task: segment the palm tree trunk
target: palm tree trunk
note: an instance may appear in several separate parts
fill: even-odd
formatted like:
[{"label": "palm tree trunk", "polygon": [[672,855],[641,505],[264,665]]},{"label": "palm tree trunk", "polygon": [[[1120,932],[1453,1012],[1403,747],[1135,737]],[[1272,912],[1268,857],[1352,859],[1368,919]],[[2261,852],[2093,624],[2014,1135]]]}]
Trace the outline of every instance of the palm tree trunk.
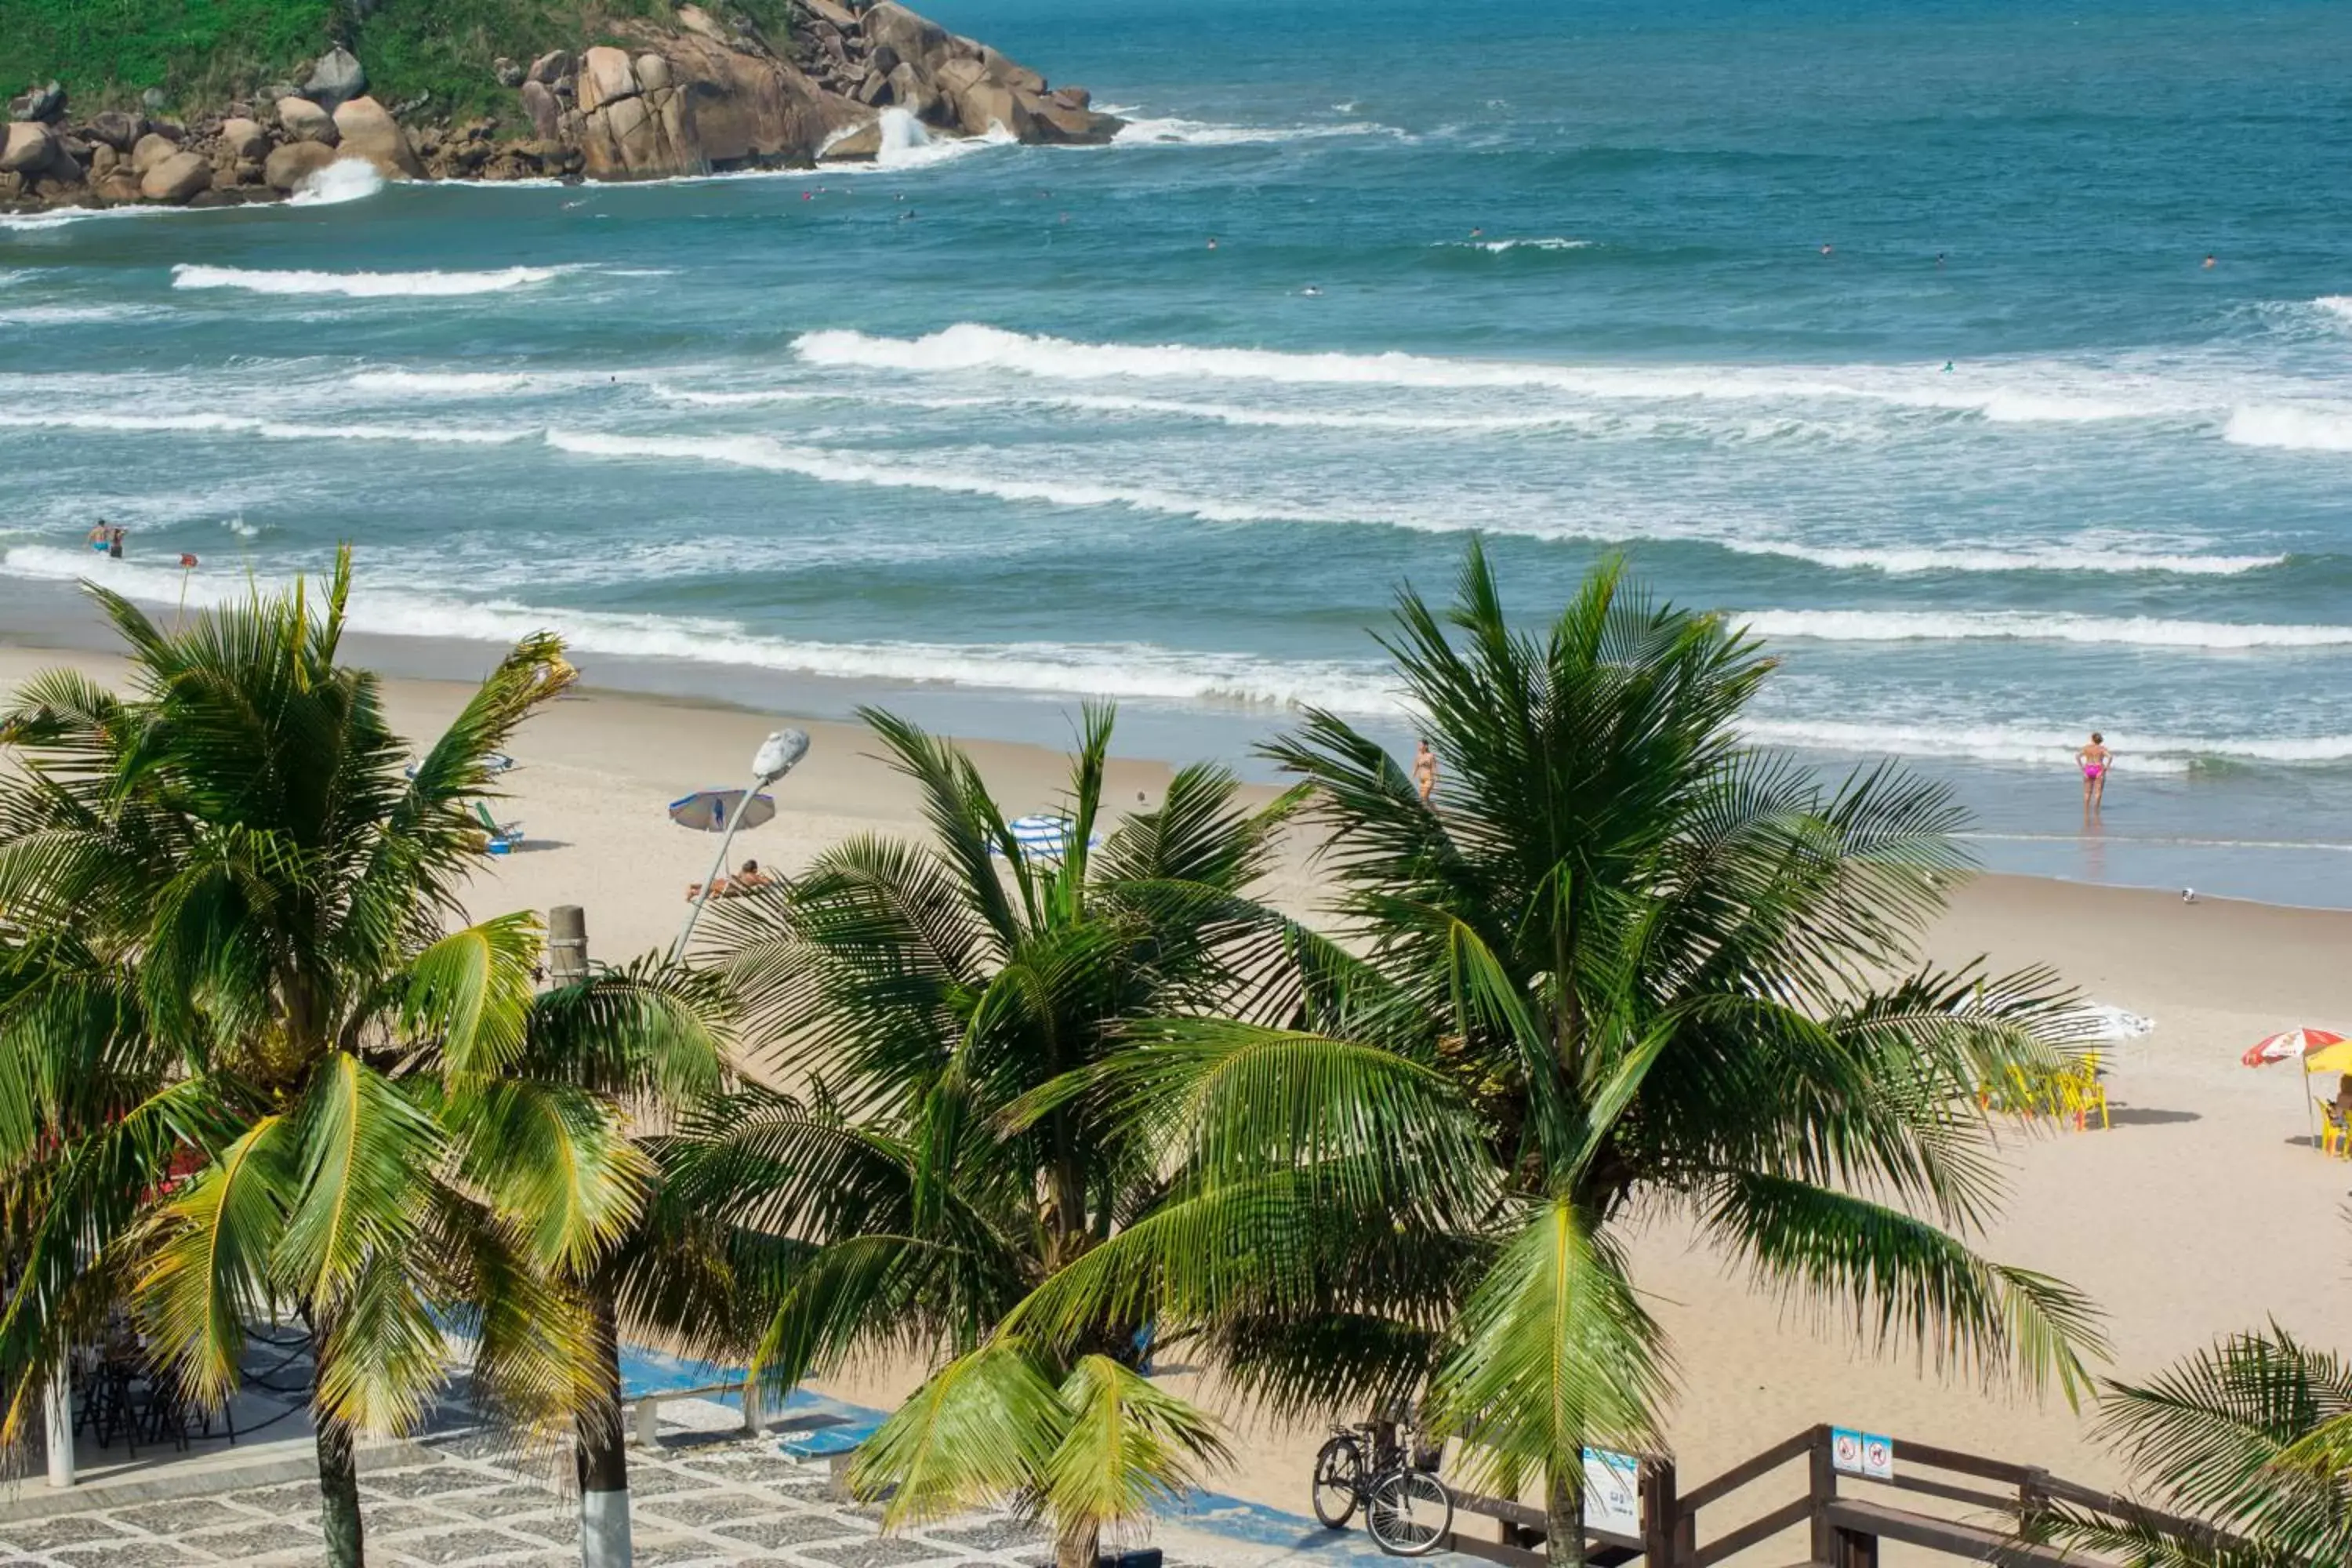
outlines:
[{"label": "palm tree trunk", "polygon": [[1095,1521],[1088,1521],[1064,1524],[1057,1533],[1055,1544],[1055,1568],[1094,1568],[1099,1546],[1099,1526]]},{"label": "palm tree trunk", "polygon": [[1546,1489],[1547,1560],[1551,1568],[1583,1568],[1587,1561],[1583,1523],[1583,1479],[1580,1466],[1566,1476],[1554,1473],[1548,1477]]},{"label": "palm tree trunk", "polygon": [[578,1417],[576,1447],[581,1489],[581,1558],[583,1568],[630,1568],[633,1559],[630,1498],[623,1422],[615,1313],[610,1294],[600,1290],[593,1302],[594,1374],[598,1388],[595,1404]]},{"label": "palm tree trunk", "polygon": [[321,1414],[315,1418],[315,1434],[326,1563],[332,1568],[364,1568],[362,1525],[357,1485],[355,1456],[352,1429],[344,1420]]}]

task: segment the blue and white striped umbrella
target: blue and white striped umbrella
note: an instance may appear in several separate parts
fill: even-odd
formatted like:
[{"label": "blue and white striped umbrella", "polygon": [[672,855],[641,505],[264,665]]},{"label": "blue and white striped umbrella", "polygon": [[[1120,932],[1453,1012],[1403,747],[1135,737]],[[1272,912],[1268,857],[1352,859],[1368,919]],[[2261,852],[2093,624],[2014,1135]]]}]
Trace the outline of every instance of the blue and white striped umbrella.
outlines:
[{"label": "blue and white striped umbrella", "polygon": [[1066,853],[1076,826],[1072,818],[1057,815],[1034,814],[1013,819],[1008,826],[1024,858],[1034,859],[1059,859]]}]

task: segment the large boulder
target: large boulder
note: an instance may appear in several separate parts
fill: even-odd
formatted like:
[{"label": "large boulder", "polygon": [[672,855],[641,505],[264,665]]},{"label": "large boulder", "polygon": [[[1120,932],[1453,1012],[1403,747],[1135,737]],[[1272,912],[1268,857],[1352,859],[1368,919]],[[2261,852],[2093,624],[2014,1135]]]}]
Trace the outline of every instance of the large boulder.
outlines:
[{"label": "large boulder", "polygon": [[877,121],[856,129],[833,140],[818,154],[820,163],[871,163],[878,157],[882,144],[881,124]]},{"label": "large boulder", "polygon": [[906,109],[916,117],[928,122],[940,123],[942,120],[942,100],[935,89],[909,62],[901,61],[888,73],[886,101]]},{"label": "large boulder", "polygon": [[1037,72],[1008,58],[991,47],[981,46],[980,57],[987,77],[1025,95],[1042,96],[1047,89],[1046,79]]},{"label": "large boulder", "polygon": [[646,51],[635,58],[635,75],[641,90],[648,94],[673,86],[672,73],[667,59],[660,54]]},{"label": "large boulder", "polygon": [[526,72],[526,82],[534,82],[551,87],[572,71],[572,57],[568,50],[558,49],[541,55],[531,62]]},{"label": "large boulder", "polygon": [[200,153],[181,151],[155,164],[141,177],[141,196],[149,201],[173,204],[183,203],[201,192],[211,189],[213,182],[213,168]]},{"label": "large boulder", "polygon": [[27,174],[46,174],[64,159],[62,140],[52,126],[38,121],[17,121],[5,126],[5,140],[0,140],[0,172]]},{"label": "large boulder", "polygon": [[984,135],[1000,126],[1023,142],[1036,140],[1035,122],[1025,101],[1011,88],[993,79],[984,79],[965,89],[956,99],[961,126],[970,135]]},{"label": "large boulder", "polygon": [[268,137],[257,122],[247,118],[230,118],[222,122],[217,134],[217,143],[236,163],[257,161],[264,157],[268,150]]},{"label": "large boulder", "polygon": [[267,184],[282,192],[291,193],[301,186],[306,181],[337,160],[337,149],[317,142],[291,142],[279,145],[268,153],[263,164],[263,177]]},{"label": "large boulder", "polygon": [[365,71],[357,58],[339,45],[319,58],[302,88],[301,95],[331,112],[365,93],[368,85]]},{"label": "large boulder", "polygon": [[1106,144],[1114,140],[1126,122],[1115,116],[1099,113],[1083,107],[1070,108],[1057,94],[1024,100],[1032,118],[1033,134],[1036,140],[1070,144],[1093,145]]},{"label": "large boulder", "polygon": [[583,113],[591,113],[607,104],[639,95],[641,89],[627,52],[619,48],[601,45],[584,51],[577,78],[576,105]]},{"label": "large boulder", "polygon": [[119,153],[129,153],[147,128],[143,117],[127,111],[116,110],[103,111],[92,117],[83,132],[91,141],[110,146]]},{"label": "large boulder", "polygon": [[159,132],[149,132],[134,143],[131,155],[131,166],[133,174],[142,177],[151,170],[168,158],[177,155],[181,150],[178,141]]},{"label": "large boulder", "polygon": [[334,116],[305,97],[290,96],[278,100],[276,107],[280,127],[290,141],[320,142],[331,147],[339,141]]},{"label": "large boulder", "polygon": [[731,167],[810,160],[831,132],[871,120],[871,111],[846,99],[826,93],[795,67],[782,60],[743,53],[698,34],[686,34],[665,40],[673,76],[685,104],[683,117],[701,158],[710,166]]},{"label": "large boulder", "polygon": [[521,103],[531,123],[534,139],[551,142],[560,140],[562,110],[560,103],[548,85],[540,79],[526,79],[520,89]]},{"label": "large boulder", "polygon": [[341,104],[333,113],[341,154],[359,157],[371,163],[386,179],[403,180],[425,178],[425,172],[404,130],[373,97],[360,96]]},{"label": "large boulder", "polygon": [[11,121],[57,122],[64,119],[68,104],[68,95],[58,81],[53,79],[43,85],[37,85],[7,101],[8,115]]},{"label": "large boulder", "polygon": [[880,0],[863,14],[863,32],[871,47],[889,46],[900,59],[912,62],[926,74],[933,72],[951,56],[951,36],[942,27],[892,0]]},{"label": "large boulder", "polygon": [[94,177],[91,183],[92,193],[102,202],[110,205],[136,203],[142,199],[141,179],[124,163]]}]

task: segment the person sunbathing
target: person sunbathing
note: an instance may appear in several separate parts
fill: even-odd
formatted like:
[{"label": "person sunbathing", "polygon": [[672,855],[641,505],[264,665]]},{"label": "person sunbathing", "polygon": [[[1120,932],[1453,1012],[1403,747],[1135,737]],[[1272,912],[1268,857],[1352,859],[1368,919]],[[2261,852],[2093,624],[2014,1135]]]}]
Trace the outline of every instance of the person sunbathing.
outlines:
[{"label": "person sunbathing", "polygon": [[[708,897],[714,898],[742,896],[773,884],[774,878],[761,870],[756,859],[747,859],[734,878],[720,876],[710,882]],[[703,883],[696,882],[688,885],[685,898],[689,901],[704,896]]]}]

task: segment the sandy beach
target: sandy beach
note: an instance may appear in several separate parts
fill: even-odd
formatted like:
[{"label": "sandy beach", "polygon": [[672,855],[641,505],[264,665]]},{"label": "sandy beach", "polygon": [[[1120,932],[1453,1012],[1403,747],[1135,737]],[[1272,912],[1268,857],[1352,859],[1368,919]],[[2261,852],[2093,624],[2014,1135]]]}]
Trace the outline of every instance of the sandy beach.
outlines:
[{"label": "sandy beach", "polygon": [[[2054,1273],[2089,1292],[2105,1312],[2116,1375],[2141,1376],[2225,1331],[2275,1321],[2315,1343],[2350,1351],[2339,1300],[2352,1271],[2352,1232],[2343,1215],[2352,1172],[2310,1149],[2294,1068],[2242,1068],[2239,1052],[2277,1028],[2352,1023],[2344,955],[2352,950],[2352,915],[1986,876],[1959,889],[1931,945],[1947,961],[1987,953],[1996,967],[2048,963],[2095,998],[2154,1018],[2154,1034],[2110,1050],[2111,1131],[2019,1132],[2004,1141],[2013,1196],[1985,1244],[1996,1257]],[[1841,1329],[1755,1295],[1673,1225],[1658,1224],[1639,1241],[1637,1275],[1675,1339],[1683,1385],[1668,1427],[1686,1486],[1810,1424],[1823,1420],[2009,1458],[2091,1483],[2123,1479],[2062,1401],[2037,1404],[1922,1373],[1908,1354],[1873,1357]],[[665,803],[696,787],[735,785],[775,717],[583,689],[543,712],[521,734],[500,816],[522,820],[524,847],[485,863],[472,897],[477,912],[584,905],[595,957],[617,962],[669,942],[716,844],[666,819]],[[740,838],[735,855],[790,871],[845,835],[915,827],[914,795],[856,727],[812,723],[813,753],[779,788],[777,820]],[[1315,1434],[1244,1427],[1225,1490],[1302,1513]],[[1064,763],[1049,752],[982,742],[971,747],[1009,812],[1047,808],[1058,794]],[[415,737],[432,733],[464,699],[457,684],[395,679],[386,685],[396,727]],[[121,667],[94,655],[0,647],[0,689],[38,668],[67,661],[110,679]],[[1112,767],[1110,801],[1156,800],[1168,768],[1128,762]],[[1272,892],[1286,908],[1311,912],[1316,892],[1304,852],[1293,849]],[[831,1391],[878,1400],[906,1384],[914,1369],[882,1369]]]}]

